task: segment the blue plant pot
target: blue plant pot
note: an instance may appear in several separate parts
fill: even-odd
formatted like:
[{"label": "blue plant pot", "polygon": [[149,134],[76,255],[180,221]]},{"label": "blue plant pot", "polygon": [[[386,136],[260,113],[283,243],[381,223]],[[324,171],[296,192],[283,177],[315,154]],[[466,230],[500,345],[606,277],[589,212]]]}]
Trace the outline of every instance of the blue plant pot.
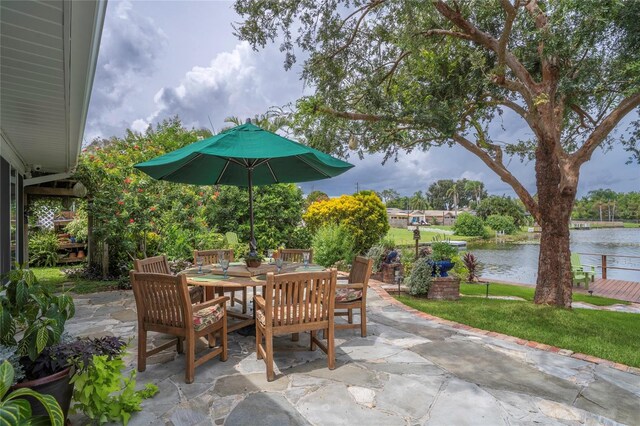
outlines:
[{"label": "blue plant pot", "polygon": [[451,270],[455,265],[455,263],[447,260],[441,261],[433,261],[433,267],[432,276],[449,277],[447,272]]}]

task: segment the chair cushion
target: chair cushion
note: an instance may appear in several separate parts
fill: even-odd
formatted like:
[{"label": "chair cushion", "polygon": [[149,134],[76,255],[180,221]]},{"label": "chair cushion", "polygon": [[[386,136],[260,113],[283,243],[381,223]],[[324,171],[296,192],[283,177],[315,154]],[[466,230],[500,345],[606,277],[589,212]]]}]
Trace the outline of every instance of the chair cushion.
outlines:
[{"label": "chair cushion", "polygon": [[200,331],[208,326],[217,322],[224,317],[224,311],[222,306],[218,304],[202,309],[193,313],[193,321],[194,327],[196,331]]},{"label": "chair cushion", "polygon": [[362,290],[356,289],[346,288],[336,289],[336,297],[335,301],[339,303],[350,302],[357,300],[362,298]]},{"label": "chair cushion", "polygon": [[[262,324],[263,326],[266,325],[266,317],[264,312],[261,308],[256,311],[256,320]],[[298,313],[299,307],[296,307],[296,312],[292,314],[292,319],[298,319]],[[280,313],[278,309],[275,313],[274,311],[273,319],[276,320],[279,316]],[[313,312],[310,312],[311,316],[313,316]],[[302,321],[305,322],[311,322],[309,321]],[[286,312],[285,310],[285,314],[286,316]]]}]

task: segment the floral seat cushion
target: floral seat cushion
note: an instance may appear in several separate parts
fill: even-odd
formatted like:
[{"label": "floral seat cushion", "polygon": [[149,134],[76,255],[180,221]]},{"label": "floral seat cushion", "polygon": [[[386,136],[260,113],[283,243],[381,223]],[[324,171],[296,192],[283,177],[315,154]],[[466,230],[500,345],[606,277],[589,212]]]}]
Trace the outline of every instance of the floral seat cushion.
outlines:
[{"label": "floral seat cushion", "polygon": [[217,322],[224,317],[224,310],[222,306],[218,304],[202,309],[193,313],[193,321],[194,327],[196,331],[200,331],[208,326]]},{"label": "floral seat cushion", "polygon": [[346,288],[336,289],[336,297],[335,301],[339,303],[351,302],[362,298],[362,294],[363,294],[362,290],[356,289]]},{"label": "floral seat cushion", "polygon": [[[263,326],[266,325],[266,317],[264,312],[261,308],[256,311],[256,319],[259,323],[263,325]],[[298,315],[299,307],[297,307],[295,313],[293,311],[290,316],[290,317],[292,321],[290,322],[298,322]],[[273,316],[273,320],[279,319],[280,311],[276,309]],[[309,316],[313,318],[313,312],[309,312]],[[286,316],[286,311],[284,313]]]}]

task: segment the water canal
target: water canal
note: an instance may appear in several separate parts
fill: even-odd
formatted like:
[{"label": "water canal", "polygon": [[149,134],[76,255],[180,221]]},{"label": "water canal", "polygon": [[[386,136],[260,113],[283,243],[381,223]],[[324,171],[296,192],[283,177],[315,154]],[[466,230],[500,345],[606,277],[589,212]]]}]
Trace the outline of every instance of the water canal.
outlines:
[{"label": "water canal", "polygon": [[[495,279],[530,284],[535,284],[537,276],[539,245],[533,234],[531,239],[517,244],[495,243],[478,243],[470,244],[468,250],[475,254],[483,265],[482,274],[483,278]],[[615,228],[611,229],[599,229],[571,231],[571,252],[599,254],[607,254],[607,267],[613,266],[640,269],[640,258],[634,258],[616,257],[615,255],[640,256],[640,228]],[[632,271],[613,269],[608,269],[606,278],[640,282],[640,270]],[[582,263],[596,266],[596,277],[601,277],[601,257],[581,254]]]}]

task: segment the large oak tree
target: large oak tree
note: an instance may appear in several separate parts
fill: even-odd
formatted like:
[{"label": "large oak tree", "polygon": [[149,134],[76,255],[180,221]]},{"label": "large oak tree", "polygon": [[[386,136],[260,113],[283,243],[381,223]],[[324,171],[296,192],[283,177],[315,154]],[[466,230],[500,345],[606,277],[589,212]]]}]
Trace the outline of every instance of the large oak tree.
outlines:
[{"label": "large oak tree", "polygon": [[[615,143],[613,129],[640,104],[640,2],[632,0],[477,0],[437,1],[389,0],[236,0],[235,9],[245,19],[235,28],[239,37],[260,48],[272,41],[281,40],[287,68],[295,62],[296,48],[305,52],[303,76],[316,93],[297,102],[299,123],[310,145],[341,154],[357,146],[361,153],[382,151],[391,159],[401,151],[457,144],[474,154],[512,188],[542,228],[535,302],[570,307],[572,291],[568,226],[582,165],[590,159],[595,149]],[[489,124],[506,111],[526,122],[533,136],[530,140],[496,140]],[[537,196],[536,200],[506,165],[511,154],[534,160]],[[628,148],[638,154],[637,138],[627,138]]]}]

